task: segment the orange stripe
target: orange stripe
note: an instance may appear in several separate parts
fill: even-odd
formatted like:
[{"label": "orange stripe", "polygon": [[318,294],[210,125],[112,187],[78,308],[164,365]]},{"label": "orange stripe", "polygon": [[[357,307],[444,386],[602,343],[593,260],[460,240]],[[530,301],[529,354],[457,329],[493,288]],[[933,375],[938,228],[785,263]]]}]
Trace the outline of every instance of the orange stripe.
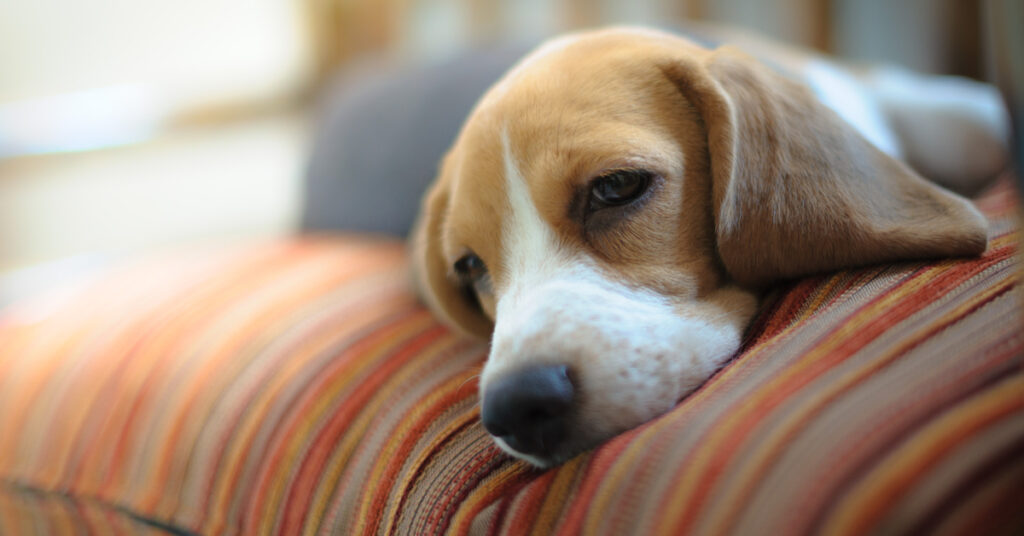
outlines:
[{"label": "orange stripe", "polygon": [[[202,516],[205,520],[205,526],[214,533],[222,530],[229,507],[236,498],[237,485],[243,469],[241,464],[245,459],[245,453],[253,449],[252,441],[265,425],[265,415],[296,375],[301,373],[310,356],[294,355],[285,361],[276,363],[265,372],[275,375],[265,381],[261,390],[255,394],[245,413],[232,426],[235,431],[230,440],[230,447],[224,451],[223,460],[215,469],[216,475],[209,499],[200,503],[208,508],[212,506],[212,517],[208,519],[205,508]],[[354,365],[356,369],[345,369],[348,374],[357,374],[361,367],[370,365],[369,361],[355,361],[335,360],[336,365]],[[345,334],[347,330],[360,327],[361,323],[343,326],[339,335]],[[390,336],[390,332],[386,330],[372,335],[378,338]],[[373,311],[365,311],[365,318],[373,319],[378,314]],[[372,338],[360,342],[360,344],[372,343]]]},{"label": "orange stripe", "polygon": [[[286,314],[285,310],[294,307],[297,295],[316,295],[330,284],[322,279],[330,274],[322,269],[330,266],[325,259],[303,255],[296,257],[287,272],[279,270],[273,284],[278,285],[294,276],[300,275],[318,284],[301,287],[301,292],[287,295],[280,301],[277,288],[264,289],[264,293],[237,302],[233,300],[227,310],[232,310],[252,299],[259,299],[263,305],[258,316],[246,316],[247,329],[234,329],[227,338],[217,338],[219,345],[209,350],[199,365],[188,369],[184,384],[175,389],[172,407],[187,408],[187,411],[179,411],[170,423],[160,428],[163,432],[157,444],[162,446],[157,453],[157,459],[165,460],[147,472],[146,480],[166,483],[159,489],[148,487],[140,504],[142,508],[162,510],[174,508],[172,501],[178,496],[186,460],[175,450],[179,444],[190,444],[199,436],[201,423],[205,421],[211,408],[210,399],[217,396],[220,390],[209,389],[209,380],[230,377],[219,373],[236,369],[243,363],[238,359],[239,351],[265,328],[267,322],[279,315]],[[304,363],[296,361],[285,368],[296,373]],[[344,271],[339,279],[344,279]]]},{"label": "orange stripe", "polygon": [[[176,303],[181,298],[171,295],[169,303],[159,305],[153,318],[137,325],[125,326],[122,337],[138,339],[133,345],[118,343],[110,347],[109,355],[123,355],[121,362],[106,361],[110,385],[104,385],[97,395],[116,394],[120,401],[99,430],[100,437],[112,438],[112,441],[93,441],[83,450],[76,463],[63,470],[67,481],[88,482],[101,494],[122,486],[126,467],[122,461],[138,447],[140,427],[135,424],[141,415],[153,416],[146,411],[167,391],[152,384],[155,380],[171,378],[180,360],[172,359],[182,353],[181,347],[192,339],[187,334],[200,330],[196,324],[206,318],[220,316],[222,310],[213,308],[209,304],[229,305],[249,293],[256,281],[274,278],[291,258],[288,250],[258,251],[255,258],[247,256],[222,268],[224,275],[190,290],[193,298],[183,304]],[[84,407],[103,415],[102,408],[110,403],[107,396],[91,396],[77,401]],[[92,433],[86,420],[82,418],[79,434]],[[119,380],[118,369],[123,370],[132,381]],[[160,496],[169,497],[168,490],[162,488]],[[192,287],[192,282],[183,280],[180,284]],[[153,421],[142,421],[151,426],[160,423]],[[137,386],[133,392],[125,388],[129,385]],[[235,284],[223,286],[226,281],[235,280]],[[244,270],[244,278],[237,275]]]},{"label": "orange stripe", "polygon": [[556,470],[550,470],[543,473],[514,494],[505,493],[505,500],[515,501],[514,508],[510,508],[509,513],[513,519],[523,520],[521,522],[510,525],[504,533],[508,536],[523,536],[528,535],[539,530],[536,523],[538,514],[540,510],[546,494],[555,479]]},{"label": "orange stripe", "polygon": [[692,463],[684,466],[675,479],[683,484],[664,498],[662,504],[687,505],[677,510],[667,509],[668,516],[662,523],[660,533],[665,534],[690,530],[698,513],[702,512],[707,489],[716,479],[726,462],[739,447],[763,416],[771,412],[791,394],[826,372],[834,362],[848,356],[853,349],[871,340],[890,323],[896,322],[895,315],[901,311],[904,298],[929,284],[936,275],[943,271],[939,268],[928,268],[860,309],[833,332],[828,338],[795,361],[732,411],[726,421],[713,429]]},{"label": "orange stripe", "polygon": [[[633,477],[633,469],[640,460],[649,456],[653,439],[662,432],[658,421],[638,432],[628,443],[623,443],[620,449],[607,454],[608,445],[602,447],[598,452],[616,460],[614,464],[608,463],[607,473],[589,473],[568,515],[564,527],[565,533],[574,533],[585,530],[589,533],[597,532],[604,523],[603,514],[609,511],[616,492],[626,486]],[[799,321],[809,316],[815,310],[793,303],[792,314],[801,315],[798,319],[789,320],[772,336],[745,352],[730,366],[721,371],[709,384],[686,398],[685,405],[692,410],[696,410],[719,389],[727,388],[736,376],[744,373],[743,368],[736,365],[740,362],[752,362],[782,341],[799,327]],[[816,293],[811,291],[804,294],[805,299],[813,299]],[[585,529],[583,525],[587,511],[593,514],[586,522]],[[663,505],[658,511],[667,511]],[[604,490],[599,496],[598,489]]]},{"label": "orange stripe", "polygon": [[[257,455],[263,460],[262,471],[251,475],[255,482],[250,483],[254,492],[244,494],[251,500],[245,505],[241,505],[237,514],[249,523],[266,523],[265,517],[277,514],[266,509],[275,503],[265,495],[274,488],[271,476],[276,472],[288,468],[279,466],[282,454],[272,443],[263,446],[263,451],[253,452],[253,441],[266,425],[266,415],[280,400],[281,394],[296,381],[295,377],[305,370],[306,360],[289,359],[254,399],[232,439],[231,448],[225,452],[225,462],[217,468],[216,485],[211,496],[212,509],[208,532],[218,533],[224,530],[229,507],[239,499],[240,481],[246,469],[243,464],[248,456]],[[346,349],[346,354],[359,359],[333,359],[330,368],[322,373],[325,382],[339,391],[352,385],[353,378],[362,378],[365,372],[371,374],[382,364],[375,362],[376,352],[384,348],[379,342],[395,336],[404,339],[409,334],[422,329],[423,325],[402,323],[370,333],[367,337],[359,340],[357,345]],[[366,396],[369,386],[356,386],[357,393]],[[268,441],[282,441],[288,438],[269,436]],[[363,349],[374,350],[364,354]],[[233,520],[234,524],[243,520]],[[377,315],[369,314],[370,319]]]},{"label": "orange stripe", "polygon": [[[418,357],[418,353],[435,344],[437,340],[445,335],[445,330],[439,328],[428,318],[417,314],[415,330],[403,335],[398,339],[406,342],[396,348],[389,345],[380,347],[379,351],[384,351],[391,354],[387,360],[376,360],[375,367],[369,375],[362,379],[346,397],[344,404],[334,410],[332,417],[321,432],[329,435],[325,437],[341,437],[348,434],[348,424],[355,422],[357,416],[365,411],[370,415],[374,415],[373,409],[386,402],[389,383],[393,381],[401,367],[406,366]],[[264,502],[274,505],[279,503],[278,496],[284,483],[288,480],[286,475],[281,475],[276,486],[271,489],[273,494]],[[273,519],[267,516],[262,525],[268,531],[273,525],[268,522]],[[265,479],[269,482],[276,480],[270,478],[271,473],[265,473]],[[257,504],[254,513],[266,510]],[[293,459],[294,455],[283,458]],[[383,451],[381,459],[386,458]],[[280,451],[280,456],[287,453]]]},{"label": "orange stripe", "polygon": [[[363,316],[357,322],[351,319],[354,307],[360,303],[356,302],[344,308],[331,311],[331,316],[319,320],[317,324],[310,326],[303,332],[293,335],[304,335],[304,339],[296,341],[290,346],[276,350],[275,362],[279,362],[283,359],[305,363],[307,367],[321,366],[322,356],[340,340],[344,340],[366,329],[365,323],[374,321],[373,315],[369,317]],[[203,477],[204,484],[196,492],[203,497],[211,496],[217,483],[217,470],[236,440],[236,426],[243,422],[246,414],[253,403],[261,395],[257,383],[240,393],[229,416],[219,424],[216,433],[218,437],[211,452],[207,454]],[[391,303],[401,303],[405,300],[382,296],[378,299],[381,306],[391,307]],[[265,366],[260,377],[265,378],[276,371]],[[325,400],[334,400],[334,395],[316,390],[317,395],[322,395]],[[309,419],[316,420],[320,417],[309,415]],[[328,372],[322,371],[321,376],[326,376]],[[344,320],[341,328],[339,324],[340,320]],[[256,450],[251,444],[249,450]]]},{"label": "orange stripe", "polygon": [[914,481],[918,481],[923,473],[979,431],[1024,408],[1024,376],[1017,375],[981,393],[977,397],[958,406],[917,434],[908,442],[898,447],[872,471],[863,477],[858,485],[849,492],[836,510],[823,524],[823,534],[866,534]]},{"label": "orange stripe", "polygon": [[555,471],[555,477],[544,498],[544,502],[537,516],[531,535],[536,536],[544,536],[554,530],[559,516],[563,512],[564,498],[574,496],[573,489],[579,482],[579,477],[589,461],[586,456],[577,456]]},{"label": "orange stripe", "polygon": [[[985,302],[989,296],[1004,293],[1011,284],[989,290],[976,298],[977,302],[969,302],[950,312],[937,322],[938,326],[932,327],[927,332],[921,333],[877,359],[832,381],[826,391],[821,392],[792,411],[785,420],[772,429],[751,455],[734,472],[736,476],[732,487],[738,490],[736,497],[710,513],[711,533],[722,534],[730,532],[739,517],[740,510],[756,489],[756,485],[783,454],[787,445],[816,417],[837,399],[870,378],[878,371],[904,355],[913,347],[930,338],[950,324],[960,319],[980,302]],[[960,378],[965,379],[986,366],[992,366],[991,361],[977,365],[970,371],[962,371]],[[919,399],[913,407],[919,407],[932,401]],[[837,452],[837,458],[847,458]],[[895,418],[898,414],[889,416]]]},{"label": "orange stripe", "polygon": [[[313,437],[308,446],[310,452],[304,456],[298,455],[303,445],[293,443],[294,452],[286,458],[295,460],[299,473],[290,484],[287,501],[286,518],[275,528],[275,532],[287,534],[298,534],[305,518],[309,513],[309,503],[315,492],[314,486],[319,483],[324,468],[339,438],[352,433],[363,435],[360,430],[351,427],[355,419],[332,419],[315,435],[309,432],[312,415],[305,411],[297,411],[303,418],[295,423],[303,426],[285,436],[303,439]],[[390,372],[382,370],[382,381],[375,390],[372,397],[359,405],[358,415],[379,415],[383,406],[393,398],[392,391],[411,382],[417,377],[422,378],[431,362],[428,358],[437,355],[437,350],[445,348],[448,342],[447,331],[433,326],[430,330],[401,345],[401,351],[407,353],[411,361],[406,361],[405,357],[397,353],[389,361],[404,365]],[[416,415],[429,410],[432,416],[439,414],[454,401],[451,396],[442,398],[443,391],[419,402],[403,420],[417,422]],[[412,446],[412,441],[401,445],[404,450],[398,454],[388,457],[392,462],[405,461]],[[416,431],[396,430],[394,435],[396,443],[400,438],[405,438]]]},{"label": "orange stripe", "polygon": [[[497,470],[489,475],[487,479],[474,488],[470,490],[468,495],[461,501],[446,530],[439,524],[431,525],[429,534],[444,534],[468,535],[473,521],[484,508],[505,496],[508,489],[517,487],[530,477],[531,470],[527,469],[522,462],[511,462],[507,461],[498,466]],[[486,461],[477,461],[476,466],[482,465]],[[472,474],[476,471],[468,471]]]},{"label": "orange stripe", "polygon": [[[340,341],[347,341],[380,322],[378,311],[360,311],[364,314],[356,321],[351,319],[352,314],[359,302],[355,302],[335,312],[325,325],[319,328],[319,335],[311,337],[294,347],[282,350],[273,367],[266,367],[261,374],[261,384],[271,381],[268,376],[279,373],[276,368],[284,358],[289,362],[304,363],[306,367],[315,366],[316,360],[330,359],[330,366],[319,372],[322,382],[333,387],[325,392],[316,391],[327,400],[336,400],[344,389],[349,389],[352,385],[350,378],[360,377],[364,370],[361,363],[368,364],[379,355],[376,350],[367,355],[368,360],[353,360],[340,356],[322,356]],[[241,473],[229,472],[227,477],[223,476],[224,472],[233,470],[224,468],[237,454],[246,450],[256,452],[255,446],[245,441],[239,442],[239,428],[254,425],[260,426],[265,414],[254,409],[254,405],[264,400],[282,395],[272,394],[268,397],[265,390],[251,389],[244,396],[244,401],[229,422],[223,424],[222,438],[218,443],[213,469],[208,476],[203,497],[217,496],[216,486],[225,478],[229,478],[233,489],[237,489]],[[349,356],[361,354],[363,348],[372,348],[375,343],[402,332],[405,320],[396,318],[394,324],[374,335],[364,337],[347,346],[342,355]],[[375,303],[385,311],[405,300],[382,297]],[[268,447],[264,445],[259,452],[262,457]],[[349,318],[339,325],[338,320]],[[258,427],[253,433],[259,433]]]},{"label": "orange stripe", "polygon": [[[397,530],[396,524],[402,508],[407,502],[427,465],[436,459],[439,450],[456,436],[479,419],[479,412],[474,410],[449,418],[449,424],[432,438],[430,448],[425,448],[416,453],[406,452],[405,458],[393,457],[390,462],[397,474],[389,496],[379,492],[371,501],[363,501],[362,506],[366,507],[374,502],[387,505],[387,511],[383,512],[380,521],[384,523],[384,528],[378,532],[386,534],[394,534]],[[432,423],[457,404],[465,402],[475,397],[476,392],[462,389],[467,380],[478,376],[479,369],[473,368],[451,378],[433,394],[417,404],[417,409],[410,415],[409,424],[400,430],[401,435],[412,439],[410,443],[415,442]],[[401,468],[407,468],[398,478],[397,471]]]},{"label": "orange stripe", "polygon": [[[375,408],[361,413],[338,442],[324,472],[324,481],[332,485],[322,487],[319,498],[313,504],[318,505],[335,504],[336,494],[360,485],[351,481],[353,471],[348,466],[367,429],[372,425],[377,416]],[[470,415],[463,415],[456,419],[448,421],[447,425],[436,432],[436,440],[440,442],[446,441],[455,432],[464,428],[474,417]],[[399,504],[404,501],[404,494],[408,492],[416,475],[415,471],[396,483],[398,491],[394,500]],[[410,460],[410,467],[418,468],[424,465],[432,452],[426,449],[417,453],[418,458]],[[467,370],[460,383],[454,394],[464,397],[473,395],[461,389],[466,380],[474,375],[471,370]],[[330,510],[322,509],[328,512],[333,511],[333,506]],[[316,510],[322,510],[317,505]],[[443,347],[438,351],[445,351]],[[310,525],[311,531],[314,525]]]}]

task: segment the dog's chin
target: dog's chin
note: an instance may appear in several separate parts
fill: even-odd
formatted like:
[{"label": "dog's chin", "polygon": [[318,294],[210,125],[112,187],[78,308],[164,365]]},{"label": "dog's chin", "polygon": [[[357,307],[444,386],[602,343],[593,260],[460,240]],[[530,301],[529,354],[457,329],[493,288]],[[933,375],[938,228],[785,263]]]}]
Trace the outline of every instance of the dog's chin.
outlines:
[{"label": "dog's chin", "polygon": [[541,456],[533,455],[517,451],[500,438],[491,436],[496,445],[511,456],[522,460],[534,466],[539,469],[548,469],[564,463],[587,450],[601,443],[598,439],[590,444],[577,441],[560,445],[554,452]]}]

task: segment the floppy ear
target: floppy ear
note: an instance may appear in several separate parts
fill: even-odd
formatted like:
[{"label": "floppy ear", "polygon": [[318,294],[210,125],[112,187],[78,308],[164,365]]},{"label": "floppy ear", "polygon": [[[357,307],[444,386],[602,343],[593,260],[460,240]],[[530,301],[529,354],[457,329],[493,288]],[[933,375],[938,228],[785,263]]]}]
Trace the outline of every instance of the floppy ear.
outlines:
[{"label": "floppy ear", "polygon": [[489,338],[493,329],[492,323],[482,312],[475,298],[459,287],[448,277],[448,267],[442,250],[442,236],[445,218],[448,213],[449,195],[443,180],[439,180],[431,188],[425,198],[412,235],[412,265],[414,284],[419,295],[433,311],[450,325],[474,336]]},{"label": "floppy ear", "polygon": [[910,259],[981,254],[986,247],[986,221],[969,202],[926,181],[906,166],[878,150],[835,113],[820,103],[806,86],[773,71],[733,48],[720,48],[701,58],[685,58],[662,65],[662,69],[696,106],[707,128],[718,251],[728,273],[740,284],[755,286],[786,278],[868,264]]}]

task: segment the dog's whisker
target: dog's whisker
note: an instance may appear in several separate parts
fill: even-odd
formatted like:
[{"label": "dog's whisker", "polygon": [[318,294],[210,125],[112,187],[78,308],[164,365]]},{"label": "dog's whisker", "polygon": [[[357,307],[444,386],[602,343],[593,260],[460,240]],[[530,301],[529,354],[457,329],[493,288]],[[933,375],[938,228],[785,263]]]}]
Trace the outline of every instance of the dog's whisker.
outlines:
[{"label": "dog's whisker", "polygon": [[472,375],[464,380],[459,386],[457,389],[457,392],[461,392],[461,389],[465,387],[468,383],[474,380],[478,380],[481,376],[481,375],[482,374],[479,373]]}]

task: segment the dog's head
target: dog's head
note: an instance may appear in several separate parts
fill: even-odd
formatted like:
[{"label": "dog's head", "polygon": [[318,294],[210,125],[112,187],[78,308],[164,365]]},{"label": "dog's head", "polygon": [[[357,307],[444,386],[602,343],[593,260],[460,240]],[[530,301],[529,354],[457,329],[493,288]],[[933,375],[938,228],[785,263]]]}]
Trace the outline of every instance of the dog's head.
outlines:
[{"label": "dog's head", "polygon": [[780,279],[888,260],[981,253],[986,245],[985,221],[967,201],[933,186],[875,148],[798,84],[730,48],[709,51],[681,38],[649,31],[618,29],[571,36],[550,42],[518,64],[481,99],[442,164],[439,177],[426,198],[414,240],[414,264],[423,297],[441,317],[465,331],[493,340],[481,379],[483,424],[503,449],[540,466],[551,465],[666,411],[706,380],[738,350],[741,336],[757,307],[752,289]]}]

